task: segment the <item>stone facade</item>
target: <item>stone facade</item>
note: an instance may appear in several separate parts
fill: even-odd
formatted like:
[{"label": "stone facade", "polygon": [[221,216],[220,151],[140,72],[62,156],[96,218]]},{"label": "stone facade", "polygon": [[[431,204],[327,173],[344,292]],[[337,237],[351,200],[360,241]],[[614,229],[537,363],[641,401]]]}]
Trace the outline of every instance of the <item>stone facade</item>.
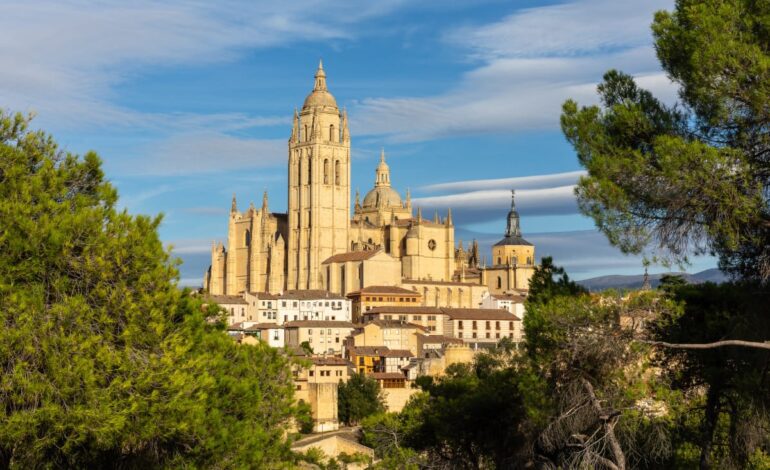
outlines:
[{"label": "stone facade", "polygon": [[[326,290],[343,296],[370,286],[398,286],[419,293],[423,306],[477,308],[487,290],[497,294],[526,289],[535,265],[534,246],[521,237],[518,213],[513,202],[504,239],[494,246],[491,267],[481,266],[478,243],[456,244],[451,208],[443,217],[437,213],[431,218],[424,218],[419,207],[414,214],[409,189],[403,197],[392,185],[391,172],[383,150],[375,171],[373,188],[362,198],[357,192],[351,215],[351,139],[346,111],[340,109],[327,87],[325,70],[319,63],[312,90],[299,111],[295,111],[288,147],[288,213],[274,213],[269,210],[267,193],[258,209],[252,204],[244,213],[239,210],[234,196],[228,222],[227,247],[220,242],[212,245],[210,266],[204,276],[204,290],[213,295],[241,295],[248,292],[277,294],[289,290]],[[260,314],[255,320],[269,320]]]}]

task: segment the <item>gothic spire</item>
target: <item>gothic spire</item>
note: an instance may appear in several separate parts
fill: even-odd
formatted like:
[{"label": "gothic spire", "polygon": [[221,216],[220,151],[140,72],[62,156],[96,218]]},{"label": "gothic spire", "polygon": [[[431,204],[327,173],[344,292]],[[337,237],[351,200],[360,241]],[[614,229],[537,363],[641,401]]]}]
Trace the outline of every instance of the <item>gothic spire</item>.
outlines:
[{"label": "gothic spire", "polygon": [[296,108],[295,107],[294,111],[292,131],[290,140],[296,143],[299,139],[299,118],[298,113]]},{"label": "gothic spire", "polygon": [[434,215],[434,223],[438,224],[440,223],[440,219],[438,210],[436,208]]},{"label": "gothic spire", "polygon": [[233,195],[231,205],[231,213],[235,213],[237,212],[237,208],[236,195],[234,192]]},{"label": "gothic spire", "polygon": [[507,225],[505,235],[507,237],[521,237],[521,234],[519,222],[519,215],[516,209],[515,202],[515,190],[511,189],[511,208],[508,214],[507,221]]},{"label": "gothic spire", "polygon": [[386,186],[390,187],[390,174],[389,167],[385,161],[385,153],[383,148],[380,155],[380,161],[376,169],[376,176],[375,187]]},{"label": "gothic spire", "polygon": [[267,211],[268,207],[268,193],[266,189],[263,193],[262,208],[263,211]]},{"label": "gothic spire", "polygon": [[323,67],[322,60],[319,59],[319,65],[315,75],[315,80],[314,91],[327,91],[326,80],[326,76]]},{"label": "gothic spire", "polygon": [[346,109],[343,109],[342,118],[342,142],[346,142],[350,140],[350,137],[348,125],[348,118]]},{"label": "gothic spire", "polygon": [[406,193],[406,208],[411,208],[411,197],[410,190],[411,189],[407,188]]},{"label": "gothic spire", "polygon": [[451,207],[449,208],[448,209],[446,223],[449,226],[453,225],[452,214],[452,212]]}]

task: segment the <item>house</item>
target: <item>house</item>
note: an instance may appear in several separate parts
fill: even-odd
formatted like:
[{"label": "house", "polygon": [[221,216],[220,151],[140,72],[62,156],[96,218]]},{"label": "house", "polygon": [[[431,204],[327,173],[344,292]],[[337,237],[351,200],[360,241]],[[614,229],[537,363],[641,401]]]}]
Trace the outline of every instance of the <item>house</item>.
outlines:
[{"label": "house", "polygon": [[277,322],[281,324],[292,321],[318,320],[323,321],[334,321],[351,322],[351,304],[350,300],[340,295],[321,290],[293,290],[287,291],[280,295],[277,301]]},{"label": "house", "polygon": [[313,428],[314,432],[323,432],[339,429],[338,412],[338,387],[340,382],[347,382],[352,365],[345,359],[337,357],[313,356],[308,359],[309,364],[307,368],[295,367],[293,374],[293,380],[295,387],[295,398],[299,401],[309,404],[314,424]]},{"label": "house", "polygon": [[526,291],[520,291],[515,293],[495,294],[488,294],[483,297],[479,308],[490,309],[503,309],[508,311],[523,320],[525,312],[524,305],[526,298]]},{"label": "house", "polygon": [[503,338],[509,338],[515,342],[521,342],[521,319],[508,311],[501,309],[468,309],[442,308],[443,312],[449,317],[447,334],[463,340],[466,343],[476,346],[490,346],[495,344]]},{"label": "house", "polygon": [[205,297],[203,307],[207,309],[209,305],[216,304],[227,312],[227,324],[232,325],[236,323],[247,321],[253,321],[254,313],[253,311],[248,310],[248,303],[244,300],[242,296],[232,295],[209,295]]},{"label": "house", "polygon": [[379,286],[375,285],[366,287],[347,294],[347,296],[352,302],[352,310],[354,322],[361,322],[361,313],[366,312],[375,307],[394,306],[400,307],[421,305],[422,297],[421,293],[395,286]]},{"label": "house", "polygon": [[243,327],[242,331],[246,334],[249,334],[267,343],[270,347],[281,348],[285,346],[285,332],[283,326],[272,323],[256,323],[249,326]]},{"label": "house", "polygon": [[297,321],[291,321],[283,325],[285,333],[285,346],[292,348],[300,348],[305,341],[316,354],[325,354],[342,355],[343,349],[343,341],[353,332],[356,327],[352,323],[344,321],[312,320],[301,320]]},{"label": "house", "polygon": [[417,355],[421,347],[419,343],[418,334],[425,334],[428,330],[422,326],[398,320],[373,320],[357,328],[352,336],[352,342],[348,346],[372,346],[379,347],[384,346],[391,349],[396,349],[409,350],[413,355]]},{"label": "house", "polygon": [[368,323],[374,320],[396,320],[422,326],[430,334],[443,335],[447,318],[441,308],[433,307],[413,306],[387,306],[373,307],[362,314],[362,323]]}]

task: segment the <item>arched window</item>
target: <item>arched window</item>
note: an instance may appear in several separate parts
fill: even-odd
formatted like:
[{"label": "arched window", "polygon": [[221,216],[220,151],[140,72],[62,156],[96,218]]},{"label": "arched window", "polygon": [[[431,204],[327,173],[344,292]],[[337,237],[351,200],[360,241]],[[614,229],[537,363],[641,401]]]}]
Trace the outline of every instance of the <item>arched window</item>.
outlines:
[{"label": "arched window", "polygon": [[502,288],[502,280],[501,276],[498,276],[497,279],[497,288],[500,289]]},{"label": "arched window", "polygon": [[498,257],[497,262],[498,265],[502,264],[502,260],[501,257]]},{"label": "arched window", "polygon": [[339,160],[335,160],[335,185],[339,185],[341,176],[340,173],[340,164]]},{"label": "arched window", "polygon": [[346,295],[346,288],[345,271],[345,267],[344,265],[340,267],[340,291],[342,295]]},{"label": "arched window", "polygon": [[308,156],[307,167],[308,165],[308,184],[312,184],[312,162],[310,156]]},{"label": "arched window", "polygon": [[244,246],[246,247],[250,246],[251,235],[249,230],[247,229],[245,233],[244,242]]},{"label": "arched window", "polygon": [[374,243],[373,242],[372,238],[368,238],[368,243],[370,244]]},{"label": "arched window", "polygon": [[328,184],[329,160],[327,159],[324,160],[323,169],[323,182],[324,184]]},{"label": "arched window", "polygon": [[331,142],[335,142],[336,140],[334,134],[335,128],[333,124],[331,125],[330,126],[329,141]]},{"label": "arched window", "polygon": [[306,141],[309,140],[309,136],[308,127],[306,124],[304,127],[304,139],[302,139]]}]

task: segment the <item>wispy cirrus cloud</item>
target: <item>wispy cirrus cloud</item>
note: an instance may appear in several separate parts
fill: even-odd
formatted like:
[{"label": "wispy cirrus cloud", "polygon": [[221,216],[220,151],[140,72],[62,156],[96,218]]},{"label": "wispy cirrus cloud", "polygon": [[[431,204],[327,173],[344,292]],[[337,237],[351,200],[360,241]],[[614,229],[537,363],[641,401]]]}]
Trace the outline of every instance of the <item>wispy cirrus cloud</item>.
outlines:
[{"label": "wispy cirrus cloud", "polygon": [[602,0],[578,0],[568,3],[521,10],[490,24],[458,28],[445,33],[445,40],[466,52],[465,59],[481,63],[476,68],[464,74],[455,86],[442,93],[426,97],[370,98],[357,102],[351,110],[353,131],[360,134],[381,136],[394,141],[420,141],[452,136],[558,129],[561,106],[566,99],[573,98],[584,104],[596,103],[595,87],[607,69],[616,68],[634,74],[642,85],[667,101],[674,101],[675,89],[660,69],[655,56],[649,27],[654,11],[672,6],[671,0],[656,0],[647,2]]},{"label": "wispy cirrus cloud", "polygon": [[440,193],[434,196],[429,195],[412,199],[415,207],[421,207],[429,213],[434,210],[444,211],[450,207],[458,220],[466,224],[500,220],[506,214],[511,203],[511,189],[515,189],[517,209],[522,216],[567,215],[578,213],[574,190],[576,184],[580,176],[585,175],[584,171],[569,172],[518,177],[449,182],[423,186],[421,190],[430,193]]},{"label": "wispy cirrus cloud", "polygon": [[[287,116],[257,116],[244,113],[216,113],[196,114],[166,109],[149,111],[137,109],[119,100],[117,87],[143,74],[185,65],[200,66],[237,60],[251,51],[310,41],[350,40],[357,34],[359,23],[389,13],[403,4],[403,0],[388,0],[362,4],[353,9],[332,0],[301,0],[285,2],[223,0],[219,2],[191,2],[180,0],[157,2],[149,0],[84,2],[79,0],[11,0],[0,3],[0,63],[7,64],[0,72],[0,106],[13,111],[35,112],[38,116],[36,124],[55,132],[85,130],[98,133],[107,128],[112,136],[123,134],[136,139],[137,133],[148,133],[153,137],[141,136],[151,149],[121,146],[121,155],[134,152],[118,163],[118,170],[136,174],[176,174],[258,166],[279,162],[273,158],[274,141],[244,138],[235,132],[256,127],[289,124],[291,117],[287,109]],[[235,150],[251,153],[234,155]]]}]

